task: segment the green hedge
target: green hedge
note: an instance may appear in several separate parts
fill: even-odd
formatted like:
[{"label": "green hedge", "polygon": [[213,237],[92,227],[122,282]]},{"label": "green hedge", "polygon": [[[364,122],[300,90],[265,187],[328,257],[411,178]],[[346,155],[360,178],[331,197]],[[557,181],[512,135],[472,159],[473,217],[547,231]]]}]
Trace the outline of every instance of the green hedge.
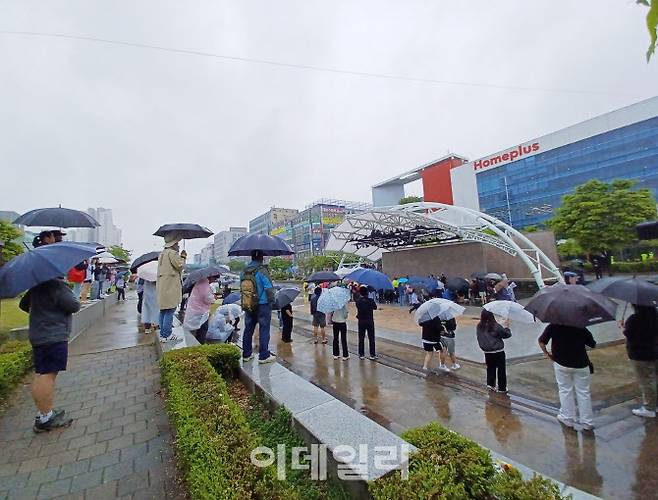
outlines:
[{"label": "green hedge", "polygon": [[0,404],[4,402],[15,386],[21,381],[23,377],[32,367],[32,351],[29,342],[21,341],[9,341],[0,346]]},{"label": "green hedge", "polygon": [[[172,351],[164,355],[161,361],[162,379],[167,395],[167,409],[172,423],[176,431],[176,446],[180,463],[183,468],[190,496],[195,499],[210,499],[289,498],[293,497],[282,482],[277,481],[274,467],[258,468],[250,462],[250,452],[260,444],[249,426],[242,410],[230,399],[225,382],[217,372],[230,373],[235,370],[235,362],[240,353],[235,345],[207,345],[197,348]],[[216,369],[209,362],[211,358]]]},{"label": "green hedge", "polygon": [[[610,268],[613,273],[626,273],[630,274],[635,273],[658,273],[658,260],[650,260],[646,261],[619,261],[611,264]],[[593,273],[593,265],[589,262],[584,262],[584,270],[589,273]],[[568,262],[567,262],[560,265],[563,267],[567,267],[576,268]],[[608,272],[606,268],[604,272]]]},{"label": "green hedge", "polygon": [[376,500],[386,500],[394,498],[415,499],[489,499],[508,500],[563,499],[556,484],[539,476],[535,476],[529,481],[524,481],[519,472],[513,469],[504,471],[495,466],[489,452],[473,441],[449,430],[436,423],[432,423],[425,426],[407,431],[401,436],[419,449],[410,456],[408,480],[402,480],[400,471],[369,483],[370,492]]}]

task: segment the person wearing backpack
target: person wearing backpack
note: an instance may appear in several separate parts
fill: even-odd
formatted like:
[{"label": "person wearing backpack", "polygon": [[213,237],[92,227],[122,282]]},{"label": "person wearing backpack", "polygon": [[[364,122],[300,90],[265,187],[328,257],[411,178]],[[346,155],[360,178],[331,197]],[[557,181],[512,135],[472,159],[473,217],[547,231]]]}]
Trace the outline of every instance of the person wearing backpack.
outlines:
[{"label": "person wearing backpack", "polygon": [[241,296],[241,304],[245,314],[244,318],[245,324],[243,338],[243,363],[253,359],[252,344],[253,334],[257,324],[259,327],[259,363],[268,363],[276,361],[276,356],[269,351],[270,330],[271,316],[275,293],[267,267],[263,264],[263,251],[254,249],[251,253],[252,260],[242,273],[240,286]]}]

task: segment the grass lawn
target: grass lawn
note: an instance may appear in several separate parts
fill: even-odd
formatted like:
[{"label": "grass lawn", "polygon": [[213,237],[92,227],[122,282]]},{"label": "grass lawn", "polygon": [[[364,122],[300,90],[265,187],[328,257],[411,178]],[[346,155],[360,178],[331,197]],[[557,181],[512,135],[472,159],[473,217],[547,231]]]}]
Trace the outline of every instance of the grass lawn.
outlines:
[{"label": "grass lawn", "polygon": [[6,335],[11,329],[27,325],[29,316],[18,308],[19,299],[7,299],[0,301],[0,344],[6,339]]}]

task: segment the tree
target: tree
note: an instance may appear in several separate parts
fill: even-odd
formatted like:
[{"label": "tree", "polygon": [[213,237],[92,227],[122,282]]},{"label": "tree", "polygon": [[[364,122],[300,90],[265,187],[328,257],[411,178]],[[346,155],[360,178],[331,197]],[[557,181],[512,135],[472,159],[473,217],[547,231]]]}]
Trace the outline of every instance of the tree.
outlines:
[{"label": "tree", "polygon": [[658,0],[636,0],[637,3],[649,7],[649,12],[647,13],[646,22],[650,38],[650,44],[646,56],[648,61],[649,61],[654,52],[658,38]]},{"label": "tree", "polygon": [[129,262],[131,257],[131,250],[124,249],[123,247],[116,245],[109,247],[108,251],[116,258],[125,262]]},{"label": "tree", "polygon": [[647,189],[632,190],[635,181],[625,180],[616,180],[610,183],[605,183],[594,179],[577,187],[573,193],[563,197],[562,206],[556,210],[556,216],[548,223],[559,238],[574,239],[583,250],[588,253],[609,252],[620,248],[636,240],[635,229],[636,224],[656,217],[656,202],[651,192]]},{"label": "tree", "polygon": [[400,205],[413,203],[420,202],[424,201],[422,197],[411,195],[413,196],[406,196],[400,199],[399,202]]},{"label": "tree", "polygon": [[570,258],[575,258],[582,257],[585,253],[576,240],[572,239],[563,240],[563,241],[557,245],[557,250],[561,260],[566,260]]},{"label": "tree", "polygon": [[23,246],[15,240],[16,240],[22,236],[22,231],[8,222],[0,220],[0,240],[2,246],[0,248],[1,252],[0,265],[8,261],[23,252]]},{"label": "tree", "polygon": [[268,263],[269,269],[274,272],[283,273],[291,267],[292,263],[290,260],[280,257],[271,257]]},{"label": "tree", "polygon": [[237,259],[233,259],[229,261],[229,267],[232,272],[239,272],[245,269],[246,265],[246,263],[242,260]]}]

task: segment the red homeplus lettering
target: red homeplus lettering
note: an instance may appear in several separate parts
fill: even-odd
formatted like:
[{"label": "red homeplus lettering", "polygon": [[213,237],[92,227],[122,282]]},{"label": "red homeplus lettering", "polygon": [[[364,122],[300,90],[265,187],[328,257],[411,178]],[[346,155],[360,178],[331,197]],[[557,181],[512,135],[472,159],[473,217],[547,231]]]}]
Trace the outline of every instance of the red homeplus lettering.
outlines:
[{"label": "red homeplus lettering", "polygon": [[473,166],[475,170],[486,168],[497,164],[515,160],[525,155],[536,152],[540,149],[540,144],[537,142],[526,146],[519,146],[516,148],[501,154],[484,159],[478,160],[473,163]]}]

